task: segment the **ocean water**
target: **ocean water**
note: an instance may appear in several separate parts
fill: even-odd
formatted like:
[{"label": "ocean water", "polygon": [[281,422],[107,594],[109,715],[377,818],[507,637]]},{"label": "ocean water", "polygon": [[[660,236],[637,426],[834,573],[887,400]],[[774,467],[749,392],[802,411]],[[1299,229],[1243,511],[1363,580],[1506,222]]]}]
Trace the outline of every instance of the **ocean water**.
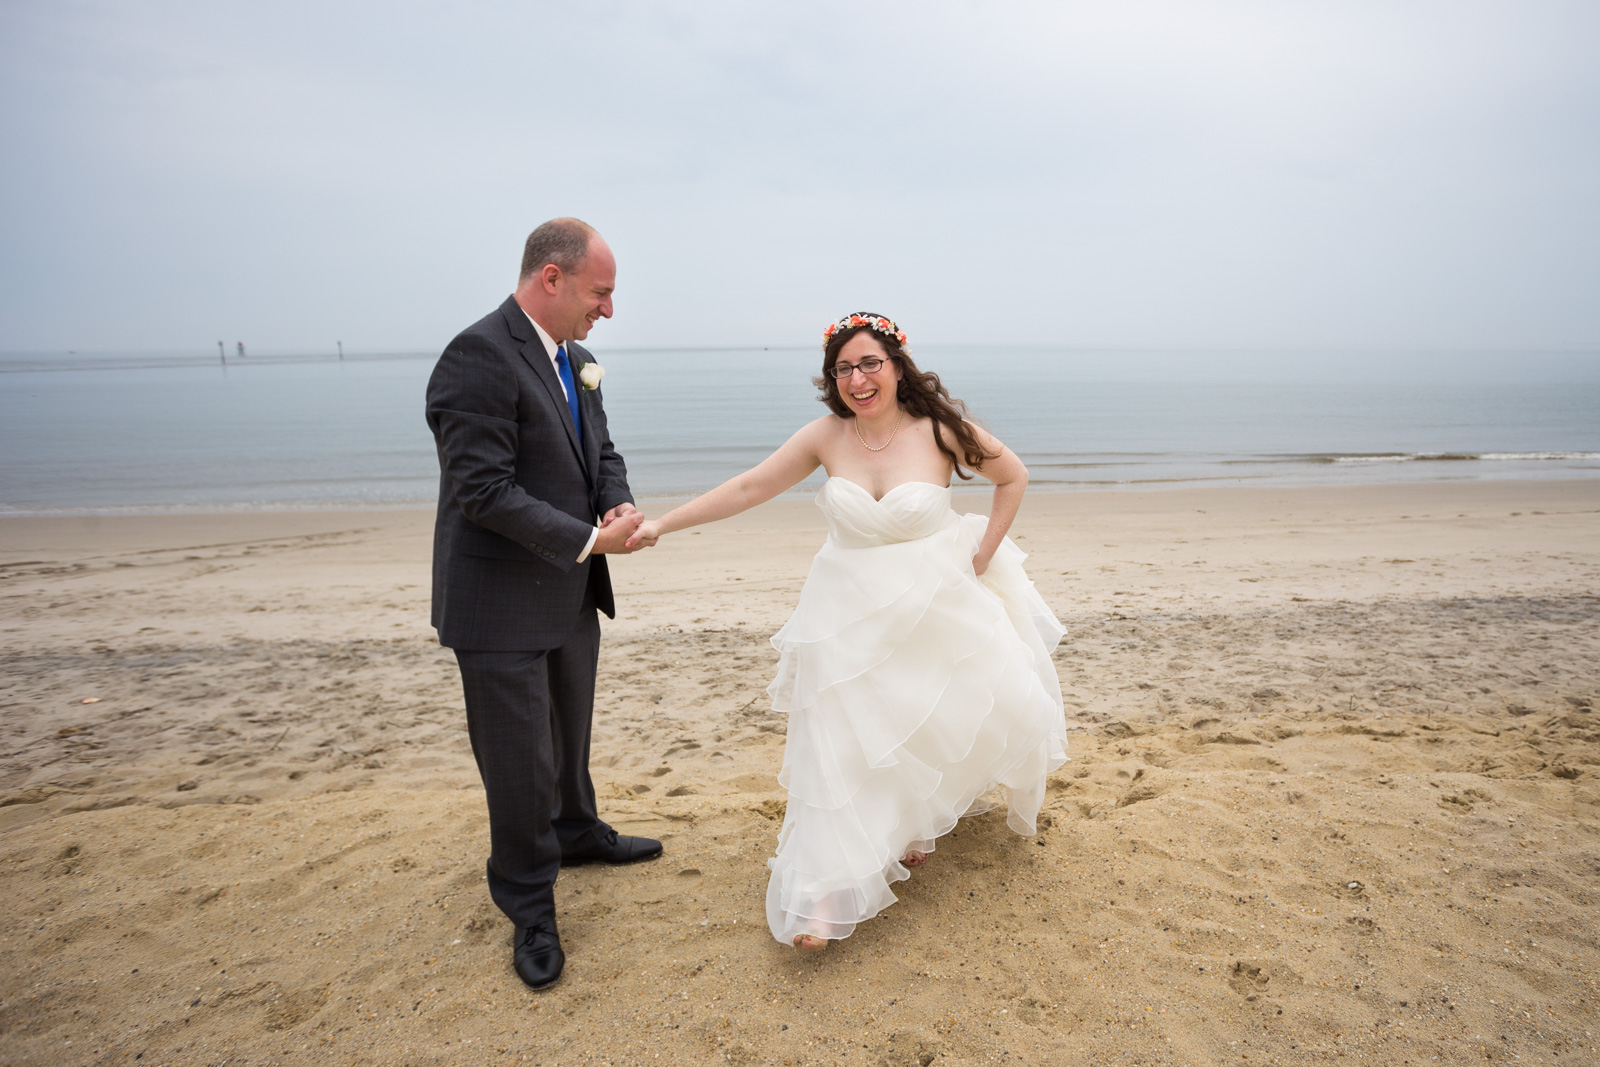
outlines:
[{"label": "ocean water", "polygon": [[[953,347],[917,353],[1028,466],[1034,490],[1137,489],[1190,486],[1351,484],[1427,480],[1600,477],[1600,355],[1592,353],[1423,354],[1107,352]],[[16,355],[0,357],[0,515],[424,504],[437,496],[437,463],[423,414],[423,396],[434,355],[242,359],[144,353],[132,355]],[[811,383],[819,358],[813,349],[615,351],[598,346],[613,434],[639,496],[683,495],[708,488],[760,460],[800,425],[823,412]]]}]

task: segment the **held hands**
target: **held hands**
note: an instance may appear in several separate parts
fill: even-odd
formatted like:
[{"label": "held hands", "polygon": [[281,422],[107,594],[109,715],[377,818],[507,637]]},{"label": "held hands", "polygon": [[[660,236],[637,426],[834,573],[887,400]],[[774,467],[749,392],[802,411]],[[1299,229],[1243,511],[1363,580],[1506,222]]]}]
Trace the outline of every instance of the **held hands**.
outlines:
[{"label": "held hands", "polygon": [[640,514],[632,503],[624,502],[615,506],[605,513],[600,524],[602,528],[608,526],[616,520],[630,514]]},{"label": "held hands", "polygon": [[629,554],[641,548],[653,546],[655,537],[643,538],[638,536],[641,525],[645,523],[644,516],[630,503],[622,503],[609,510],[602,518],[599,531],[591,552],[599,554]]},{"label": "held hands", "polygon": [[630,549],[654,546],[661,535],[659,520],[645,520],[626,543]]}]

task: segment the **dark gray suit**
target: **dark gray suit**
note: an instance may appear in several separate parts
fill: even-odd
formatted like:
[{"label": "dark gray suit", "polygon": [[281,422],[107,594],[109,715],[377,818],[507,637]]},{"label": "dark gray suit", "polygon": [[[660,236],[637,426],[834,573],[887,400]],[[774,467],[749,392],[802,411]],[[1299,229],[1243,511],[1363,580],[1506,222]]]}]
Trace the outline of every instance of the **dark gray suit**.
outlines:
[{"label": "dark gray suit", "polygon": [[[471,742],[487,795],[492,836],[487,878],[493,900],[520,927],[553,918],[553,888],[563,849],[601,828],[588,769],[589,739],[599,634],[596,608],[614,617],[613,595],[603,554],[576,563],[600,515],[631,499],[624,463],[609,439],[600,391],[578,387],[582,446],[549,354],[520,307],[509,297],[499,308],[459,334],[442,353],[427,389],[427,419],[436,441],[442,474],[434,543],[432,620],[442,644],[455,650],[461,668]],[[571,342],[567,349],[576,371],[590,354]]]}]

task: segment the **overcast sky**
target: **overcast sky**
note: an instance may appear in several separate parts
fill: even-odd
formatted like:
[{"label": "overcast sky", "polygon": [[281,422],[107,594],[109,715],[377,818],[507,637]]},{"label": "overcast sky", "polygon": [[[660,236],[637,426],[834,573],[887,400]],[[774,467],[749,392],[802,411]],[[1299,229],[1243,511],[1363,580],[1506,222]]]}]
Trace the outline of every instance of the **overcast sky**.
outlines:
[{"label": "overcast sky", "polygon": [[254,351],[435,350],[511,291],[524,235],[545,217],[574,213],[605,233],[620,260],[615,319],[592,333],[593,346],[810,344],[832,317],[865,307],[895,316],[917,341],[1183,347],[1576,348],[1600,346],[1600,3],[1540,0],[1327,2],[723,2],[462,0],[452,3],[1,0],[0,350],[203,349],[243,339]]}]

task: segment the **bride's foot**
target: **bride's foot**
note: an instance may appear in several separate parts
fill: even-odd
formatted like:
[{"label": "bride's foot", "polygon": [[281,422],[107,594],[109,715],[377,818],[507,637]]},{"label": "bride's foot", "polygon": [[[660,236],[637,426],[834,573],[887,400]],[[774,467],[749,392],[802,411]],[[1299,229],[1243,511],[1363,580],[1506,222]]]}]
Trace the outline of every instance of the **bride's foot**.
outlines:
[{"label": "bride's foot", "polygon": [[813,952],[825,949],[828,944],[827,939],[807,934],[797,934],[793,939],[793,946],[802,951]]},{"label": "bride's foot", "polygon": [[920,866],[926,862],[928,857],[927,853],[917,850],[909,850],[901,860],[902,864],[909,868],[914,868]]}]

